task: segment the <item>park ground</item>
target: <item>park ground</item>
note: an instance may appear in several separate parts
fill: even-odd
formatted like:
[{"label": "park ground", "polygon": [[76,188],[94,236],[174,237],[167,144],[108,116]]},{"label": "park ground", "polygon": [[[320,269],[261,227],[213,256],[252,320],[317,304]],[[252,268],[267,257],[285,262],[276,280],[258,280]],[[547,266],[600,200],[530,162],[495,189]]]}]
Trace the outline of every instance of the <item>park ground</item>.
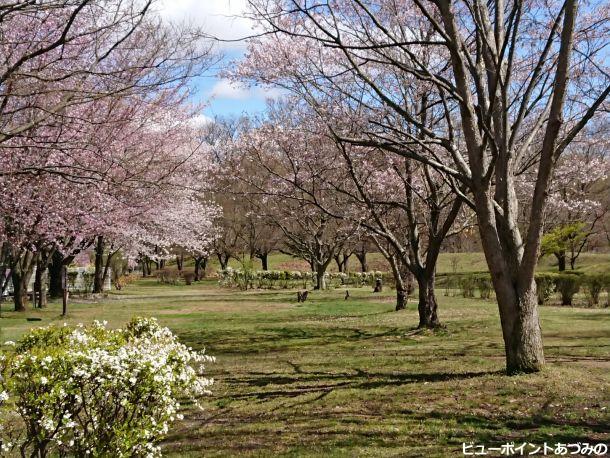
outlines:
[{"label": "park ground", "polygon": [[[462,442],[496,447],[506,442],[542,444],[610,441],[610,308],[541,307],[541,317],[547,366],[542,373],[509,377],[503,374],[504,356],[497,307],[493,301],[448,296],[439,288],[440,316],[447,328],[436,332],[415,330],[417,320],[416,303],[411,299],[407,310],[395,313],[393,291],[372,294],[370,288],[350,289],[351,299],[344,300],[344,289],[311,293],[307,303],[298,305],[292,290],[242,291],[221,288],[211,279],[192,285],[159,285],[155,279],[141,279],[101,300],[76,300],[70,306],[68,318],[59,317],[61,304],[51,303],[48,308],[19,314],[4,311],[0,323],[0,341],[14,340],[32,326],[105,320],[117,328],[134,316],[154,316],[177,333],[184,343],[218,357],[206,370],[216,380],[211,397],[205,399],[203,412],[186,407],[185,419],[175,424],[163,445],[166,456],[401,456],[424,457],[462,456]],[[25,318],[41,318],[35,323]]]}]

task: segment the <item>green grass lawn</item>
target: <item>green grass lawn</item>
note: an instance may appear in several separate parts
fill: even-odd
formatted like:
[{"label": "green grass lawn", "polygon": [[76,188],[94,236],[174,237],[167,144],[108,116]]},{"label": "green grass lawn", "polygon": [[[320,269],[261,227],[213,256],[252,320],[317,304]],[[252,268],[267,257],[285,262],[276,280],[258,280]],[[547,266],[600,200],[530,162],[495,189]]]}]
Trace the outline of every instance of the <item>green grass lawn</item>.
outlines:
[{"label": "green grass lawn", "polygon": [[[468,272],[476,272],[487,271],[487,265],[483,253],[479,252],[471,253],[441,253],[437,265],[437,273]],[[610,253],[582,253],[576,264],[576,269],[585,273],[606,272],[610,273]],[[281,253],[273,253],[269,258],[269,268],[273,270],[310,270],[306,262]],[[370,270],[376,270],[389,271],[389,265],[380,253],[370,253],[367,257]],[[539,261],[538,271],[557,271],[557,259],[553,256],[545,256]],[[349,269],[357,272],[360,268],[360,264],[354,255],[349,260]],[[220,268],[216,258],[210,258],[208,272],[214,272]],[[261,269],[261,264],[258,259],[252,259],[254,269]],[[229,264],[234,268],[240,268],[240,262],[232,259]],[[333,261],[329,266],[329,270],[334,271],[338,270],[336,265]],[[192,266],[192,260],[186,260],[186,266]]]},{"label": "green grass lawn", "polygon": [[[218,288],[212,280],[192,286],[161,286],[154,280],[142,280],[103,300],[70,304],[68,323],[108,320],[111,326],[119,326],[133,316],[156,316],[187,344],[216,356],[218,362],[208,367],[208,374],[216,379],[212,396],[205,400],[203,411],[187,410],[183,421],[175,425],[163,446],[167,456],[411,456],[416,457],[461,456],[462,441],[497,446],[508,441],[538,443],[610,441],[610,309],[543,307],[541,311],[547,366],[543,373],[510,377],[503,375],[504,359],[497,307],[493,302],[439,295],[441,320],[448,326],[440,332],[417,331],[416,304],[411,301],[406,311],[395,312],[392,290],[376,296],[368,289],[350,290],[351,300],[343,301],[344,289],[311,293],[309,302],[297,305],[294,291],[238,291]],[[32,325],[62,323],[57,302],[46,310],[22,313],[4,312],[0,324],[0,340],[14,340]],[[40,323],[27,322],[25,317],[41,317]]]}]

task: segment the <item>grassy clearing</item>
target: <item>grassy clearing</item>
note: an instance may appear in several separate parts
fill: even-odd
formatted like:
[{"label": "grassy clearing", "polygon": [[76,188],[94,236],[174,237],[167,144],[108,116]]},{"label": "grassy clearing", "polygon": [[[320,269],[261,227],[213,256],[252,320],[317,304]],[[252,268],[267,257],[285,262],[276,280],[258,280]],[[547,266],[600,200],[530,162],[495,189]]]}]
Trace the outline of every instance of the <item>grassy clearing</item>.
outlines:
[{"label": "grassy clearing", "polygon": [[[156,316],[192,347],[205,348],[219,360],[208,369],[217,382],[203,412],[189,410],[163,445],[168,456],[461,456],[462,441],[497,445],[507,441],[541,443],[546,442],[610,441],[610,369],[610,309],[541,308],[541,314],[548,368],[540,374],[511,377],[503,376],[503,351],[496,305],[487,301],[440,296],[440,316],[448,328],[435,333],[416,331],[416,305],[412,302],[406,311],[394,313],[392,291],[373,296],[369,289],[351,290],[352,299],[344,302],[342,289],[323,293],[313,292],[309,303],[298,305],[293,291],[239,291],[219,289],[212,280],[192,286],[160,286],[153,280],[143,280],[102,301],[72,304],[67,321],[72,323],[103,319],[118,327],[133,315]],[[38,323],[27,322],[22,314],[6,313],[0,321],[0,340],[15,339],[30,326],[64,321],[59,315],[60,304],[53,304],[46,310],[25,313],[43,319]]]},{"label": "grassy clearing", "polygon": [[[487,265],[483,253],[476,252],[474,253],[441,253],[437,266],[437,273],[468,272],[476,272],[487,271]],[[610,272],[610,253],[584,253],[577,259],[576,269],[586,273],[603,272]],[[269,268],[273,270],[309,270],[309,267],[305,261],[296,259],[286,254],[276,253],[269,256]],[[370,270],[377,270],[388,271],[390,267],[380,253],[370,253],[367,257]],[[547,256],[541,259],[538,267],[539,271],[557,271],[557,262],[554,256]],[[351,270],[359,270],[360,264],[354,255],[349,261]],[[214,272],[219,268],[217,260],[212,257],[207,271]],[[261,269],[260,259],[252,259],[254,269]],[[239,268],[241,263],[232,259],[229,264],[234,268]],[[328,268],[332,271],[338,270],[334,262]],[[187,260],[186,265],[190,267],[193,261]]]}]

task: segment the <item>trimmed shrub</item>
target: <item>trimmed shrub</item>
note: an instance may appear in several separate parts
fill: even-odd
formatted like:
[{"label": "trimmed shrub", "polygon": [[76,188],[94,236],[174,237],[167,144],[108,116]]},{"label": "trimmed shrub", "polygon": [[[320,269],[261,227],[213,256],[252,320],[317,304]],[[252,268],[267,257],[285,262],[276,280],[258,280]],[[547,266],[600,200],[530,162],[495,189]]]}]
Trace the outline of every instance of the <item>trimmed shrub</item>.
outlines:
[{"label": "trimmed shrub", "polygon": [[459,285],[461,293],[464,298],[473,298],[475,295],[475,290],[477,285],[475,276],[469,274],[461,275],[459,279]]},{"label": "trimmed shrub", "polygon": [[200,376],[204,362],[214,361],[212,357],[196,352],[180,343],[170,330],[159,326],[155,319],[139,319],[132,320],[124,329],[110,330],[98,321],[87,327],[51,326],[30,331],[16,345],[15,352],[0,360],[0,404],[4,399],[11,410],[13,427],[16,419],[21,418],[23,436],[14,438],[0,437],[3,447],[26,456],[160,456],[158,442],[167,432],[170,425],[178,418],[179,398],[184,398],[198,405],[198,398],[206,393],[213,381]]},{"label": "trimmed shrub", "polygon": [[574,296],[579,292],[581,284],[581,279],[578,275],[568,274],[561,274],[556,276],[555,282],[556,290],[560,293],[562,305],[572,305]]},{"label": "trimmed shrub", "polygon": [[86,272],[86,271],[82,273],[83,283],[83,288],[85,293],[87,294],[93,291],[93,286],[95,278],[95,273],[93,272]]},{"label": "trimmed shrub", "polygon": [[66,281],[67,279],[67,286],[70,291],[74,291],[76,286],[76,281],[78,277],[79,273],[78,271],[68,271]]},{"label": "trimmed shrub", "polygon": [[479,290],[480,297],[483,299],[490,299],[493,289],[493,285],[491,279],[489,275],[480,275],[475,277],[476,288]]},{"label": "trimmed shrub", "polygon": [[556,286],[556,275],[550,274],[536,274],[535,278],[537,289],[538,305],[544,305],[548,301],[555,290]]},{"label": "trimmed shrub", "polygon": [[186,285],[191,285],[193,282],[195,278],[195,276],[194,272],[184,272],[183,275],[184,280]]},{"label": "trimmed shrub", "polygon": [[595,306],[599,304],[599,299],[605,285],[605,280],[604,275],[599,274],[597,275],[590,275],[583,278],[583,283],[587,299],[588,304],[591,306]]}]

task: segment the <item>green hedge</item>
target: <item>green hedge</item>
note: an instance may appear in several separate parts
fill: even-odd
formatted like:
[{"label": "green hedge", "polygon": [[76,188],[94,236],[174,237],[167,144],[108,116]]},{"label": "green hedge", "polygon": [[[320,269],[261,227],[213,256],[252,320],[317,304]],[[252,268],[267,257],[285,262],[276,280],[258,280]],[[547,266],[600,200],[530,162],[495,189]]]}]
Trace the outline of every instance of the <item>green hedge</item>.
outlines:
[{"label": "green hedge", "polygon": [[[550,273],[542,272],[535,275],[539,305],[547,304],[556,293],[562,305],[575,305],[577,294],[583,294],[587,306],[610,306],[610,274],[588,274],[572,271],[563,273]],[[468,298],[479,296],[484,299],[492,298],[493,290],[490,273],[461,273],[440,275],[437,284],[445,288],[445,295],[456,294]]]}]

